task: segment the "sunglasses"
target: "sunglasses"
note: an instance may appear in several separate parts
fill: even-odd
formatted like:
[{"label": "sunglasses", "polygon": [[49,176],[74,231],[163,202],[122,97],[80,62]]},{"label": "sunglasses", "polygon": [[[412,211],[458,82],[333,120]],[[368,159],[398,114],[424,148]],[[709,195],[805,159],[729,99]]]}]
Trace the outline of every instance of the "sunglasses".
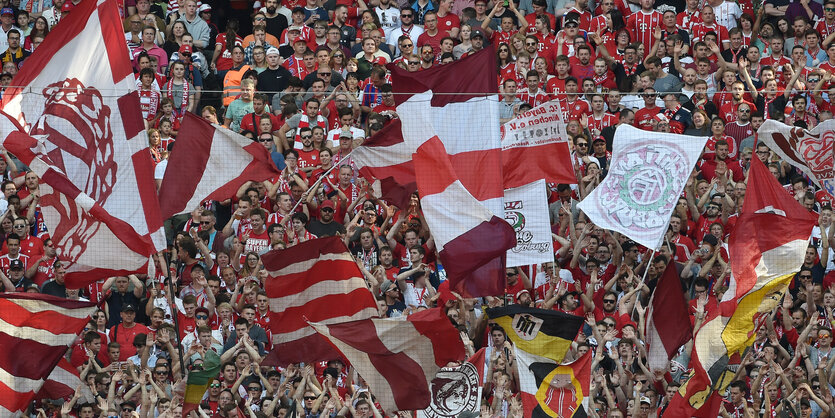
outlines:
[{"label": "sunglasses", "polygon": [[334,210],[330,208],[322,208],[321,211],[324,212],[334,212]]},{"label": "sunglasses", "polygon": [[825,8],[824,10],[828,12],[835,12],[835,8]]},{"label": "sunglasses", "polygon": [[304,400],[314,400],[317,398],[313,396],[306,396],[305,395]]},{"label": "sunglasses", "polygon": [[273,140],[270,138],[260,138],[259,137],[258,142],[267,143],[265,142],[270,142]]},{"label": "sunglasses", "polygon": [[587,147],[588,145],[588,143],[578,143],[577,146],[580,147]]},{"label": "sunglasses", "polygon": [[208,319],[208,316],[206,315],[196,315],[195,318],[198,319]]},{"label": "sunglasses", "polygon": [[323,76],[329,76],[327,77],[331,76],[331,73],[327,72],[329,73],[318,73],[318,75]]},{"label": "sunglasses", "polygon": [[219,384],[210,384],[210,387],[213,388],[220,388],[221,386],[221,384],[217,383]]},{"label": "sunglasses", "polygon": [[200,224],[203,225],[208,225],[212,222],[208,221],[201,221]]},{"label": "sunglasses", "polygon": [[614,303],[617,301],[615,300],[603,300],[603,303]]},{"label": "sunglasses", "polygon": [[308,139],[312,138],[312,135],[305,135],[300,137],[302,138],[300,139]]},{"label": "sunglasses", "polygon": [[413,18],[413,15],[411,14],[407,14],[405,15],[401,15],[401,18]]},{"label": "sunglasses", "polygon": [[167,375],[167,371],[154,371],[154,374],[159,375]]},{"label": "sunglasses", "polygon": [[518,275],[518,273],[513,272],[509,272],[505,274],[507,275],[505,276],[513,277]]},{"label": "sunglasses", "polygon": [[261,391],[261,387],[248,387],[248,390],[251,391]]},{"label": "sunglasses", "polygon": [[131,408],[124,408],[123,407],[122,412],[132,412],[135,410]]},{"label": "sunglasses", "polygon": [[526,42],[525,45],[528,46],[535,46],[539,43],[531,42]]},{"label": "sunglasses", "polygon": [[421,63],[417,61],[409,61],[408,64],[411,65],[418,65]]}]

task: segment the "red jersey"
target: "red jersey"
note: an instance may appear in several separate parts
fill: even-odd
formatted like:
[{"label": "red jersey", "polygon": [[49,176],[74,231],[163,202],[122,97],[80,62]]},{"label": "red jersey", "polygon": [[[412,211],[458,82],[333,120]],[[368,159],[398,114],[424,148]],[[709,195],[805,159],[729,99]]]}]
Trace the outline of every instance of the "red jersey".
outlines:
[{"label": "red jersey", "polygon": [[17,259],[22,261],[24,266],[24,270],[29,268],[31,262],[30,257],[21,253],[17,258],[10,258],[9,254],[5,254],[0,257],[0,269],[2,269],[3,273],[8,276],[10,267],[10,261]]},{"label": "red jersey", "polygon": [[691,33],[693,25],[697,24],[702,22],[699,9],[693,12],[686,10],[677,15],[677,28],[686,30]]},{"label": "red jersey", "polygon": [[418,37],[417,48],[421,48],[425,45],[429,45],[432,47],[434,55],[438,55],[440,52],[440,40],[449,35],[446,32],[439,29],[434,36],[429,35],[428,32],[424,32]]},{"label": "red jersey", "polygon": [[719,116],[727,123],[735,122],[737,119],[737,110],[740,104],[747,104],[750,108],[752,113],[757,111],[756,106],[752,103],[748,101],[744,100],[742,102],[737,104],[730,102],[723,103],[719,110]]},{"label": "red jersey", "polygon": [[136,323],[131,328],[126,328],[123,324],[119,323],[108,330],[109,339],[120,344],[120,348],[119,361],[124,361],[133,356],[136,355],[136,349],[133,345],[134,338],[140,334],[147,334],[151,331],[144,325]]},{"label": "red jersey", "polygon": [[298,166],[302,168],[313,167],[317,166],[321,164],[320,157],[320,151],[314,148],[309,151],[298,150],[299,156]]},{"label": "red jersey", "polygon": [[652,131],[652,127],[651,122],[652,118],[657,114],[663,110],[659,107],[655,106],[653,107],[645,107],[635,112],[635,115],[633,125],[643,130]]},{"label": "red jersey", "polygon": [[561,101],[561,105],[565,120],[577,119],[578,121],[582,115],[587,115],[591,114],[590,107],[588,103],[582,100],[576,100],[572,102],[565,100]]},{"label": "red jersey", "polygon": [[722,48],[724,43],[730,42],[729,41],[728,29],[715,22],[709,25],[708,25],[703,22],[694,24],[692,28],[692,35],[691,42],[693,43],[703,41],[705,35],[709,32],[713,32],[717,35],[720,48]]},{"label": "red jersey", "polygon": [[528,89],[524,89],[517,93],[520,100],[531,105],[532,107],[536,107],[551,100],[551,98],[548,94],[541,90],[539,90],[535,93],[529,93]]},{"label": "red jersey", "polygon": [[632,41],[641,43],[645,45],[645,54],[648,54],[652,46],[655,42],[653,35],[655,28],[659,26],[662,20],[662,14],[654,10],[648,13],[641,10],[628,17],[626,28],[630,33]]},{"label": "red jersey", "polygon": [[616,116],[610,113],[605,113],[598,119],[592,114],[588,119],[588,129],[593,132],[596,130],[598,132],[602,131],[603,128],[617,124],[618,120]]},{"label": "red jersey", "polygon": [[437,13],[437,27],[440,33],[446,31],[446,36],[451,36],[451,31],[456,28],[460,28],[460,18],[453,13],[449,12],[447,15],[442,17]]}]

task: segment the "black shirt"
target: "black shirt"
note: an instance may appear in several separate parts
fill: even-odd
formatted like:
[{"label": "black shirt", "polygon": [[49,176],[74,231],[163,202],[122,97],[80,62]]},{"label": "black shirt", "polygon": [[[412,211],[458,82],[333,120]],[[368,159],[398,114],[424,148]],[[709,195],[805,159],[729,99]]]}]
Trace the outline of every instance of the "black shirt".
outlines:
[{"label": "black shirt", "polygon": [[271,18],[269,17],[266,18],[266,32],[278,38],[279,38],[284,31],[288,28],[288,22],[286,17],[280,13],[278,13],[277,16]]},{"label": "black shirt", "polygon": [[345,234],[346,230],[344,226],[334,221],[328,223],[324,223],[317,219],[310,222],[307,228],[310,233],[315,235],[320,238],[330,236],[335,236],[339,233]]},{"label": "black shirt", "polygon": [[[289,84],[289,81],[292,75],[287,69],[282,66],[280,66],[275,70],[268,68],[266,69],[258,75],[258,84],[259,90],[267,92],[276,92],[285,90]],[[267,103],[271,103],[274,93],[266,93],[268,97]]]},{"label": "black shirt", "polygon": [[66,286],[63,284],[58,284],[54,279],[47,282],[43,285],[42,293],[52,295],[57,297],[66,298]]}]

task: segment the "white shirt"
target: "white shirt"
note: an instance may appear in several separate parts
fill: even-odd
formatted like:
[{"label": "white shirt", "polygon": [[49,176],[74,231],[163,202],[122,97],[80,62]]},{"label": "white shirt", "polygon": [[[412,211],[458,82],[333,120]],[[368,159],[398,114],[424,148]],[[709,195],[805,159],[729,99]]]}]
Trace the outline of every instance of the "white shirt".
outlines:
[{"label": "white shirt", "polygon": [[374,10],[378,17],[387,40],[392,31],[400,27],[400,19],[399,21],[400,10],[396,7],[390,5],[388,9],[383,9],[378,6]]},{"label": "white shirt", "polygon": [[[339,144],[339,136],[343,130],[340,128],[336,128],[328,132],[325,137],[326,145],[331,148],[337,147]],[[365,138],[365,131],[359,128],[351,127],[351,131],[354,140],[363,139]]]},{"label": "white shirt", "polygon": [[721,4],[714,8],[715,18],[718,23],[730,30],[738,26],[737,25],[736,21],[742,14],[739,4],[726,0]]},{"label": "white shirt", "polygon": [[[8,30],[0,30],[0,54],[4,53],[8,49],[8,45],[7,34],[9,30],[15,29],[22,34],[24,32],[15,26],[11,26]],[[21,39],[21,48],[23,44],[23,39]]]},{"label": "white shirt", "polygon": [[[402,26],[394,29],[389,33],[386,33],[386,43],[393,47],[394,58],[400,56],[398,40],[404,33]],[[423,28],[413,25],[410,31],[408,31],[408,35],[414,44],[413,51],[418,51],[417,45],[419,36],[424,32]]]}]

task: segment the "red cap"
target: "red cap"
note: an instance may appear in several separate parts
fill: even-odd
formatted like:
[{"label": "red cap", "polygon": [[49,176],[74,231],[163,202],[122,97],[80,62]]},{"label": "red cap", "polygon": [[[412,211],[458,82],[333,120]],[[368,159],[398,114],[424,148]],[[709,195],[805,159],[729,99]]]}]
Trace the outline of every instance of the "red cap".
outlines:
[{"label": "red cap", "polygon": [[319,208],[320,210],[326,208],[335,209],[335,206],[333,201],[329,199],[326,200],[320,204]]},{"label": "red cap", "polygon": [[[186,54],[190,55],[188,57],[189,59],[192,52],[192,47],[189,45],[182,45],[179,50],[179,54]],[[186,58],[181,56],[180,59]]]},{"label": "red cap", "polygon": [[65,2],[64,2],[61,8],[61,12],[69,12],[73,9],[74,5],[70,2],[72,1],[67,1]]}]

